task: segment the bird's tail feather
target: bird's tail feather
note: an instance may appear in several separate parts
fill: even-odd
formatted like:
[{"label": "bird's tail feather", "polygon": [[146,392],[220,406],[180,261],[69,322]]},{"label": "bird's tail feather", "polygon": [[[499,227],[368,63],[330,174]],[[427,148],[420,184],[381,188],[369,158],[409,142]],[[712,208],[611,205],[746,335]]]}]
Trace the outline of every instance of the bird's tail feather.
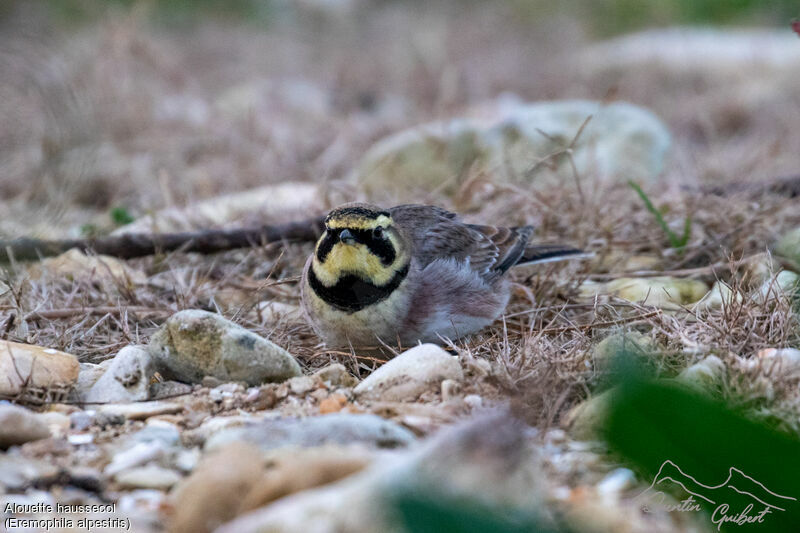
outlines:
[{"label": "bird's tail feather", "polygon": [[523,254],[515,265],[544,263],[575,259],[581,259],[590,258],[595,255],[591,252],[587,252],[583,250],[567,246],[543,244],[544,245],[531,245],[527,246]]}]

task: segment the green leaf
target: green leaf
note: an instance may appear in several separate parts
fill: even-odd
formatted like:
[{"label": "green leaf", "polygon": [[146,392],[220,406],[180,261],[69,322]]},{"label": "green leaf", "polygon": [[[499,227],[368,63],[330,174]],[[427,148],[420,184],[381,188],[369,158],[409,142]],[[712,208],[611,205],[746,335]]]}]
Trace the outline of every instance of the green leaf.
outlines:
[{"label": "green leaf", "polygon": [[124,206],[118,206],[112,208],[109,213],[111,218],[115,225],[120,226],[132,223],[135,219]]},{"label": "green leaf", "polygon": [[[752,504],[751,517],[766,508],[753,497],[757,497],[784,510],[773,509],[758,523],[737,524],[729,522],[719,524],[719,531],[776,531],[800,531],[800,441],[746,417],[722,404],[675,384],[631,380],[622,384],[615,390],[604,429],[605,437],[613,451],[621,455],[650,482],[663,467],[692,491],[713,500],[712,504],[694,496],[706,515],[697,517],[714,529],[724,510],[719,505],[728,505],[726,516],[732,516]],[[657,487],[678,487],[667,480]],[[695,479],[698,483],[681,475],[681,471]],[[680,490],[679,500],[687,495]],[[754,494],[743,494],[736,489]]]},{"label": "green leaf", "polygon": [[409,533],[568,533],[567,529],[554,529],[543,524],[531,513],[519,510],[501,510],[489,507],[476,501],[445,496],[437,491],[404,489],[397,492],[390,501],[395,515]]},{"label": "green leaf", "polygon": [[684,224],[683,232],[680,237],[671,230],[664,219],[661,213],[653,204],[641,187],[630,179],[627,184],[639,195],[648,211],[652,214],[667,237],[671,247],[677,249],[682,249],[689,241],[691,230],[691,217],[686,217]]},{"label": "green leaf", "polygon": [[89,223],[81,225],[80,230],[81,235],[86,238],[92,238],[96,237],[99,233],[99,228],[95,224]]}]

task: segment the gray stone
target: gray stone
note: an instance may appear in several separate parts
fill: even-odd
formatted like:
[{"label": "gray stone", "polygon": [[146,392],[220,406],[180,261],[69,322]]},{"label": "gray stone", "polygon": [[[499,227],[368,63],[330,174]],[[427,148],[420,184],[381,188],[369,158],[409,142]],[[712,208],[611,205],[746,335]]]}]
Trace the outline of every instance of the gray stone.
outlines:
[{"label": "gray stone", "polygon": [[693,310],[698,311],[706,311],[724,308],[733,304],[741,302],[742,296],[740,292],[735,290],[729,285],[721,281],[716,281],[709,292],[700,300],[693,305]]},{"label": "gray stone", "polygon": [[84,279],[90,279],[94,282],[102,284],[108,289],[114,289],[119,283],[132,286],[145,283],[146,279],[144,273],[133,269],[120,259],[114,257],[99,255],[88,255],[77,249],[73,249],[54,257],[48,258],[39,263],[35,263],[29,267],[29,273],[33,279],[40,279],[46,272],[54,278],[71,280]]},{"label": "gray stone", "polygon": [[286,382],[292,394],[299,396],[303,396],[314,389],[319,382],[311,376],[299,376],[290,379]]},{"label": "gray stone", "polygon": [[55,478],[59,473],[59,468],[51,463],[8,454],[0,454],[0,488],[4,487],[10,490],[21,490],[27,488],[36,482],[42,480]]},{"label": "gray stone", "polygon": [[84,431],[93,425],[96,419],[94,411],[78,411],[70,414],[70,422],[71,428],[77,431]]},{"label": "gray stone", "polygon": [[234,398],[238,394],[242,394],[245,390],[241,384],[237,383],[225,383],[214,388],[209,391],[209,399],[216,402],[221,402],[226,399]]},{"label": "gray stone", "polygon": [[591,397],[571,409],[567,414],[565,418],[565,423],[571,436],[576,439],[583,440],[594,440],[598,438],[609,412],[613,395],[616,390],[612,388],[600,394]]},{"label": "gray stone", "polygon": [[353,387],[358,383],[358,379],[348,372],[342,364],[338,363],[334,363],[322,368],[312,374],[312,377],[317,378],[330,387]]},{"label": "gray stone", "polygon": [[83,396],[83,401],[93,403],[125,403],[148,400],[149,396],[150,381],[155,371],[155,367],[151,355],[144,347],[131,345],[122,349],[114,358],[106,371]]},{"label": "gray stone", "polygon": [[622,333],[616,333],[608,336],[595,346],[592,352],[593,363],[595,370],[603,372],[613,370],[617,358],[625,356],[635,358],[637,363],[641,363],[641,367],[652,367],[655,359],[661,351],[660,347],[650,338],[638,332],[631,331]]},{"label": "gray stone", "polygon": [[0,405],[0,448],[4,448],[50,437],[50,432],[46,423],[37,414],[18,406],[7,404],[5,405]]},{"label": "gray stone", "polygon": [[434,344],[422,344],[404,352],[380,367],[355,387],[354,392],[362,398],[379,399],[391,401],[413,400],[426,391],[438,388],[443,380],[449,379],[457,382],[463,380],[463,373],[457,358]]},{"label": "gray stone", "polygon": [[[391,136],[379,142],[368,151],[352,177],[369,194],[409,195],[419,190],[442,190],[446,193],[458,190],[458,179],[466,179],[467,170],[476,173],[484,171],[496,176],[498,169],[506,169],[506,177],[513,180],[525,180],[537,186],[547,186],[565,178],[572,179],[573,172],[567,157],[549,157],[555,152],[566,149],[575,138],[588,117],[592,117],[573,146],[572,157],[580,175],[598,175],[603,178],[652,180],[661,173],[671,140],[667,127],[650,111],[624,102],[608,103],[581,100],[570,100],[498,106],[489,118],[463,118],[423,125]],[[540,162],[545,159],[558,170],[554,173]]]},{"label": "gray stone", "polygon": [[265,419],[263,415],[248,415],[219,416],[206,418],[199,427],[184,432],[182,437],[184,444],[191,446],[202,446],[212,435],[230,428],[255,425]]},{"label": "gray stone", "polygon": [[685,279],[663,276],[646,278],[619,278],[609,282],[600,283],[590,280],[582,283],[579,290],[582,298],[594,298],[601,295],[611,295],[633,302],[660,308],[678,310],[687,305],[697,302],[706,295],[709,289],[705,283],[699,280]]},{"label": "gray stone", "polygon": [[325,208],[325,194],[321,193],[321,186],[317,183],[284,181],[280,183],[268,185],[212,198],[181,208],[169,208],[137,218],[135,222],[121,227],[114,231],[114,235],[162,233],[187,231],[224,225],[239,222],[248,215],[255,213],[272,218],[292,220],[304,213],[322,213]]},{"label": "gray stone", "polygon": [[774,245],[773,250],[775,254],[790,261],[796,270],[800,269],[800,227],[797,227],[783,235]]},{"label": "gray stone", "polygon": [[756,359],[752,359],[747,362],[747,367],[752,368],[760,367],[768,376],[779,376],[783,378],[795,378],[800,375],[800,350],[793,348],[787,348],[779,349],[769,348],[758,351]]},{"label": "gray stone", "polygon": [[739,29],[704,27],[671,27],[646,30],[614,38],[591,46],[581,56],[581,67],[585,72],[596,73],[603,71],[635,71],[655,65],[667,71],[685,75],[692,71],[701,71],[706,78],[725,72],[735,72],[742,75],[754,73],[763,74],[771,69],[786,71],[800,64],[800,51],[796,46],[796,37],[790,31],[781,29],[743,28]]},{"label": "gray stone", "polygon": [[256,385],[269,381],[281,381],[301,374],[300,366],[288,352],[271,342],[216,314],[198,310],[185,310],[171,316],[151,340],[149,348],[161,371],[169,378],[192,383],[200,383],[206,375],[225,381],[243,381],[251,385]]},{"label": "gray stone", "polygon": [[265,450],[291,446],[308,447],[331,443],[336,444],[361,443],[377,447],[390,448],[406,445],[414,441],[415,437],[410,431],[392,422],[371,414],[334,413],[333,414],[303,418],[286,418],[267,420],[252,424],[222,430],[210,436],[205,444],[205,450],[213,450],[233,441],[244,441],[256,444]]},{"label": "gray stone", "polygon": [[526,441],[526,426],[510,417],[492,416],[469,421],[444,430],[424,445],[405,452],[386,454],[363,470],[331,484],[299,493],[243,515],[217,529],[218,533],[254,533],[258,531],[283,532],[308,531],[345,531],[353,533],[382,532],[404,532],[385,505],[386,498],[396,495],[398,490],[408,490],[415,494],[444,494],[454,498],[475,498],[476,487],[480,487],[479,499],[482,505],[504,512],[541,513],[544,505],[543,476],[535,449]]},{"label": "gray stone", "polygon": [[106,404],[98,406],[97,413],[99,423],[101,415],[105,417],[122,417],[129,420],[143,420],[153,416],[178,413],[184,409],[182,404],[163,401],[151,401],[149,402],[141,402],[126,404]]},{"label": "gray stone", "polygon": [[86,466],[76,465],[68,469],[67,473],[70,485],[92,492],[98,493],[102,491],[104,486],[101,472],[95,468]]},{"label": "gray stone", "polygon": [[776,275],[764,281],[758,289],[759,296],[765,301],[780,296],[778,295],[790,296],[800,294],[800,276],[794,272],[786,270],[782,270]]},{"label": "gray stone", "polygon": [[157,441],[151,441],[149,442],[139,442],[128,448],[115,453],[110,463],[105,467],[104,472],[106,475],[113,476],[124,471],[163,457],[168,453],[169,449],[164,443]]},{"label": "gray stone", "polygon": [[126,416],[120,412],[115,411],[113,407],[109,410],[100,412],[95,412],[95,420],[98,426],[102,428],[113,426],[123,425],[126,420]]},{"label": "gray stone", "polygon": [[158,420],[152,420],[144,428],[135,433],[131,434],[128,438],[128,444],[131,445],[140,443],[159,442],[169,447],[176,446],[180,443],[180,429],[174,424]]},{"label": "gray stone", "polygon": [[94,386],[107,370],[110,363],[106,364],[80,363],[78,378],[70,395],[70,399],[75,402],[83,401],[83,395]]},{"label": "gray stone", "polygon": [[52,437],[61,437],[65,435],[69,432],[71,425],[70,417],[60,412],[54,411],[47,411],[37,415],[37,417],[50,431]]},{"label": "gray stone", "polygon": [[144,489],[167,490],[169,489],[181,480],[182,476],[173,470],[164,468],[157,465],[146,465],[148,466],[138,467],[123,471],[115,475],[114,478],[120,489]]},{"label": "gray stone", "polygon": [[711,354],[699,362],[690,366],[682,371],[676,378],[679,382],[689,385],[703,392],[716,392],[721,390],[723,385],[726,374],[726,367],[722,360]]},{"label": "gray stone", "polygon": [[276,323],[281,320],[296,321],[303,321],[303,312],[298,306],[278,301],[262,301],[257,306],[257,311],[262,320],[266,323]]},{"label": "gray stone", "polygon": [[149,396],[151,400],[169,399],[174,397],[187,395],[192,392],[192,386],[188,384],[175,381],[169,380],[167,381],[152,383],[150,389]]},{"label": "gray stone", "polygon": [[80,368],[77,358],[73,355],[45,347],[0,340],[0,377],[0,395],[13,396],[30,392],[61,392],[68,393],[78,379]]}]

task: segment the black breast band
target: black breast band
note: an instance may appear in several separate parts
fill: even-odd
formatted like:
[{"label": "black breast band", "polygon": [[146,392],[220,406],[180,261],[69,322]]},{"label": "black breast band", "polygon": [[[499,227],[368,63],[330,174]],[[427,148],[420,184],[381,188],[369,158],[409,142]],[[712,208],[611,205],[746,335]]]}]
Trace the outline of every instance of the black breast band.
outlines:
[{"label": "black breast band", "polygon": [[407,265],[397,272],[386,285],[376,285],[352,274],[341,277],[337,283],[331,287],[327,287],[320,282],[314,272],[313,267],[309,268],[309,286],[323,300],[337,309],[350,313],[358,311],[368,306],[376,303],[388,297],[402,282],[408,274],[409,266]]}]

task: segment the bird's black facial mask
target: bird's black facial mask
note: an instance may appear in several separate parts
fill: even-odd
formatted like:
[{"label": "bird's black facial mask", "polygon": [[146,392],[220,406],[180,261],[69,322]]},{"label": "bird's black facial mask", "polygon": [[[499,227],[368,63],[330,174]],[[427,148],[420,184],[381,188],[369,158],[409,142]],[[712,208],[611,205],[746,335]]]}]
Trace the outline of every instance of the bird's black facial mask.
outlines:
[{"label": "bird's black facial mask", "polygon": [[319,263],[325,263],[336,245],[353,246],[362,245],[366,247],[368,251],[379,259],[382,265],[390,267],[397,257],[397,252],[388,232],[381,225],[371,229],[349,228],[343,228],[339,229],[327,228],[317,247],[316,256]]}]

